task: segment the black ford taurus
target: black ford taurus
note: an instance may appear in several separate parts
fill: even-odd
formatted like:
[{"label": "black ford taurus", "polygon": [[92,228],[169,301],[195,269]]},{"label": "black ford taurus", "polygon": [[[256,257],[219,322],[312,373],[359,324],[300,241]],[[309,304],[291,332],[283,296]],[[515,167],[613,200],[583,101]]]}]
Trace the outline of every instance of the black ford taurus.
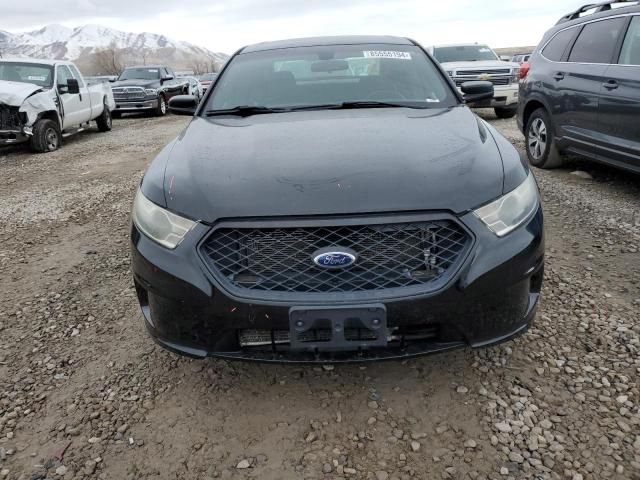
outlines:
[{"label": "black ford taurus", "polygon": [[536,181],[514,147],[488,124],[474,115],[464,103],[492,97],[494,87],[485,81],[462,84],[462,96],[426,50],[409,39],[390,37],[333,37],[263,43],[243,48],[234,55],[200,103],[190,96],[177,96],[169,103],[173,112],[194,115],[187,128],[156,157],[144,176],[134,201],[131,238],[134,280],[147,329],[158,343],[173,351],[196,357],[212,356],[264,361],[335,362],[407,357],[464,346],[481,347],[507,340],[528,329],[534,317],[542,281],[544,256],[543,219]]}]

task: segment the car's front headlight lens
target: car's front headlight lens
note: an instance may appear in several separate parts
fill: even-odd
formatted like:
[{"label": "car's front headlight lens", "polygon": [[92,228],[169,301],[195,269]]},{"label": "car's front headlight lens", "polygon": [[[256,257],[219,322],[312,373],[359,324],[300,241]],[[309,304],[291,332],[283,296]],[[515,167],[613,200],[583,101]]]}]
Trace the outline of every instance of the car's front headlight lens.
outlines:
[{"label": "car's front headlight lens", "polygon": [[520,69],[519,67],[512,69],[511,83],[518,83],[520,79]]},{"label": "car's front headlight lens", "polygon": [[539,202],[539,196],[536,183],[531,171],[525,181],[516,188],[510,192],[496,200],[474,211],[474,214],[479,218],[499,237],[503,237],[522,224],[534,214],[537,209]]},{"label": "car's front headlight lens", "polygon": [[153,96],[157,95],[158,92],[157,89],[149,88],[147,89],[144,90],[144,91],[147,96]]},{"label": "car's front headlight lens", "polygon": [[134,203],[132,215],[132,220],[139,230],[151,239],[169,249],[175,249],[183,239],[188,232],[193,228],[196,222],[176,215],[148,200],[138,188]]}]

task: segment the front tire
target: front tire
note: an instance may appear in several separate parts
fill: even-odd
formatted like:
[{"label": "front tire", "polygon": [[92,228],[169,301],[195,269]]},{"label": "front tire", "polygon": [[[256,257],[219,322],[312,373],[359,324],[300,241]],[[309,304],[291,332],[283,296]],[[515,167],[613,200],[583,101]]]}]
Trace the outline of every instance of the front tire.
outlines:
[{"label": "front tire", "polygon": [[556,168],[562,165],[564,161],[562,156],[557,148],[553,133],[553,127],[549,116],[545,109],[539,108],[532,113],[528,120],[525,131],[526,151],[530,164],[539,168],[548,169]]},{"label": "front tire", "polygon": [[41,119],[34,125],[32,137],[30,141],[31,148],[36,152],[41,153],[51,152],[56,150],[59,148],[61,141],[61,133],[58,125],[55,121],[48,119]]},{"label": "front tire", "polygon": [[517,111],[517,107],[513,108],[514,107],[495,107],[494,111],[496,115],[499,119],[507,119],[512,118],[516,115]]},{"label": "front tire", "polygon": [[102,132],[111,131],[112,127],[112,117],[108,107],[105,102],[103,105],[103,111],[101,115],[96,119],[98,130]]},{"label": "front tire", "polygon": [[158,116],[162,116],[166,115],[167,111],[167,105],[165,97],[162,95],[160,95],[158,101],[158,105],[154,113]]}]

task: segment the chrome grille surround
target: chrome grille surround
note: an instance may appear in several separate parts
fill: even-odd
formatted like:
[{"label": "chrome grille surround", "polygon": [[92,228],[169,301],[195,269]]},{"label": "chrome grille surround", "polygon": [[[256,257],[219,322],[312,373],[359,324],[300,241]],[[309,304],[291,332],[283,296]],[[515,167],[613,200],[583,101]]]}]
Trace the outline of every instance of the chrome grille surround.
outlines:
[{"label": "chrome grille surround", "polygon": [[452,78],[458,88],[465,82],[482,80],[489,81],[495,86],[503,86],[510,85],[515,74],[510,68],[501,68],[497,69],[490,69],[482,70],[478,69],[474,70],[458,70],[452,71]]},{"label": "chrome grille surround", "polygon": [[140,87],[113,87],[112,90],[115,101],[129,101],[144,100],[146,96],[144,88]]}]

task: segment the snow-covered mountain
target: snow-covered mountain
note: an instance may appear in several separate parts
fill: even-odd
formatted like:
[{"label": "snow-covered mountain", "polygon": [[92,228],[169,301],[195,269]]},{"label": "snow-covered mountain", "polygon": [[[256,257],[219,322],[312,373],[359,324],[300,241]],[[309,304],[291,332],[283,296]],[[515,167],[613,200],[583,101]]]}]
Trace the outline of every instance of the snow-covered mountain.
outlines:
[{"label": "snow-covered mountain", "polygon": [[[185,42],[172,40],[163,35],[145,32],[141,33],[124,32],[98,25],[87,25],[74,28],[53,24],[34,31],[17,33],[12,33],[0,30],[0,53],[3,57],[14,56],[24,56],[55,59],[65,59],[72,60],[89,70],[100,69],[95,65],[91,66],[96,53],[105,49],[117,49],[125,64],[154,62],[170,64],[174,69],[189,69],[195,62],[224,63],[228,57],[226,54],[216,52]],[[96,70],[88,73],[101,73]]]}]

